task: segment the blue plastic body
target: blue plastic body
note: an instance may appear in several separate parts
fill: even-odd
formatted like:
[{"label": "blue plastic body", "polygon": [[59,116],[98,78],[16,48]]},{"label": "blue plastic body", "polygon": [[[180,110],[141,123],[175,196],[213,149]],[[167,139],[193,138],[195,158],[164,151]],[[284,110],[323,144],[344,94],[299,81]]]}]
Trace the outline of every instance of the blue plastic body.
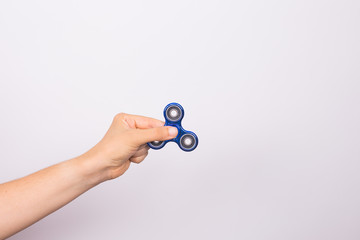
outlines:
[{"label": "blue plastic body", "polygon": [[[148,146],[153,149],[157,150],[162,148],[169,142],[173,142],[177,143],[180,148],[184,151],[189,152],[194,150],[197,146],[199,141],[197,136],[194,132],[185,130],[182,126],[182,120],[185,114],[183,107],[180,104],[176,103],[170,103],[164,108],[164,112],[163,112],[165,120],[165,126],[172,126],[177,128],[178,130],[178,134],[175,138],[161,142],[161,146],[154,146],[154,144],[148,142]],[[175,121],[172,120],[167,116],[166,112],[170,107],[174,107],[180,109],[181,113],[182,114],[180,118]],[[191,134],[190,138],[194,141],[194,144],[190,148],[185,146],[186,145],[181,144],[181,140],[183,136],[187,136]],[[191,138],[192,135],[193,138]]]}]

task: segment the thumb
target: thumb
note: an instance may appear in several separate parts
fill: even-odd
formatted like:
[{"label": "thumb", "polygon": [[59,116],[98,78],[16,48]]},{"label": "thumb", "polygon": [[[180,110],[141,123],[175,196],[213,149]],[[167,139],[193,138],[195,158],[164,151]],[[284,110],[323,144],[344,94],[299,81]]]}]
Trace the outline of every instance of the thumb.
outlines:
[{"label": "thumb", "polygon": [[178,129],[176,127],[166,126],[161,126],[163,127],[158,127],[146,129],[134,129],[134,133],[132,136],[132,140],[135,144],[140,145],[150,142],[155,141],[163,141],[175,138],[176,137],[178,133]]}]

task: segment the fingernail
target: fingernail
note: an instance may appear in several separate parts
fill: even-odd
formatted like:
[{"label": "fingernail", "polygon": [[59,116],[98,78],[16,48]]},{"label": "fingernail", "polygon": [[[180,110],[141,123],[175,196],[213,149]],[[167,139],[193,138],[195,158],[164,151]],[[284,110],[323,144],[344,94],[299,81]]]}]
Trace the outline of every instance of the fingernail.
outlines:
[{"label": "fingernail", "polygon": [[178,131],[176,127],[169,127],[168,132],[170,136],[175,137],[176,137],[176,136],[178,133]]}]

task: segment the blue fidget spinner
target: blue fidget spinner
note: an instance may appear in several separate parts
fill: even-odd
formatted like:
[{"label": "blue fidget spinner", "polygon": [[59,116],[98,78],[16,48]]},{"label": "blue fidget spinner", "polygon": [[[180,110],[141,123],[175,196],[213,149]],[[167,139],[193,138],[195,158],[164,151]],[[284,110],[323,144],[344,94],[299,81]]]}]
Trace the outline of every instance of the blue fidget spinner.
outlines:
[{"label": "blue fidget spinner", "polygon": [[178,128],[178,135],[174,138],[169,140],[163,141],[155,141],[147,143],[150,148],[158,150],[164,147],[166,143],[172,141],[177,143],[180,148],[184,151],[188,151],[188,152],[193,150],[197,147],[198,143],[198,139],[196,134],[190,131],[185,130],[181,125],[181,122],[184,116],[184,109],[180,104],[176,103],[170,103],[165,107],[164,112],[165,122],[165,126],[170,126]]}]

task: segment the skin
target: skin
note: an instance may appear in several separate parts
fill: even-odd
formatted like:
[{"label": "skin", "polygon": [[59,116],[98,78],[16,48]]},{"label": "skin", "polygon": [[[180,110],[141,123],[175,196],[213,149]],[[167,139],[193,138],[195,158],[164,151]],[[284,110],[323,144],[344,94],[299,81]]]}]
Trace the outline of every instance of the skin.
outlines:
[{"label": "skin", "polygon": [[149,148],[145,143],[157,140],[162,141],[175,138],[178,132],[176,128],[163,126],[164,122],[155,119],[122,113],[115,116],[109,129],[101,141],[87,152],[75,158],[54,165],[27,176],[6,183],[0,184],[0,239],[4,239],[24,229],[70,202],[83,193],[95,186],[105,181],[117,178],[123,174],[130,167],[131,163],[140,163],[147,157]]}]

